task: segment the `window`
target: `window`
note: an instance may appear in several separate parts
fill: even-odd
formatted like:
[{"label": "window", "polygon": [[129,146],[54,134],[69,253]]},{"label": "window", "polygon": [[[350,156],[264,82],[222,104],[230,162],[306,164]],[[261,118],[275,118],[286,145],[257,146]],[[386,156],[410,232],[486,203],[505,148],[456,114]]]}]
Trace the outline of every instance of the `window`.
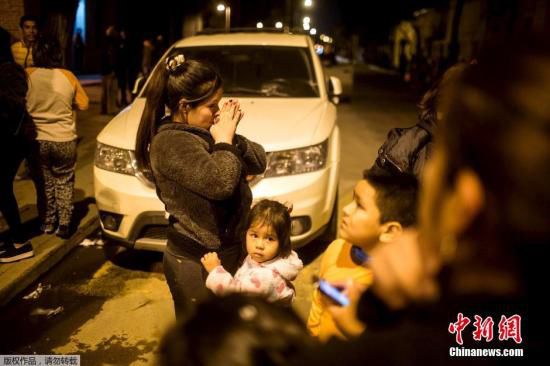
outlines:
[{"label": "window", "polygon": [[218,69],[224,81],[224,96],[248,97],[319,97],[319,90],[311,60],[309,49],[304,47],[245,46],[215,46],[213,47],[194,47],[180,48],[174,51],[183,53],[187,59],[193,59],[205,61]]}]

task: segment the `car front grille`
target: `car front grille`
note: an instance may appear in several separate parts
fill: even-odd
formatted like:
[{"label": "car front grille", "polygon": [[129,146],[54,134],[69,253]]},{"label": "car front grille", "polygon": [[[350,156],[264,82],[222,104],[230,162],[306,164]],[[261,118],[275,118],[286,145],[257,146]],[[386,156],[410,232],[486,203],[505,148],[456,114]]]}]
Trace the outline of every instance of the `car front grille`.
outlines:
[{"label": "car front grille", "polygon": [[141,232],[139,237],[142,238],[159,239],[166,240],[167,238],[167,226],[161,225],[149,225],[145,227],[144,227]]}]

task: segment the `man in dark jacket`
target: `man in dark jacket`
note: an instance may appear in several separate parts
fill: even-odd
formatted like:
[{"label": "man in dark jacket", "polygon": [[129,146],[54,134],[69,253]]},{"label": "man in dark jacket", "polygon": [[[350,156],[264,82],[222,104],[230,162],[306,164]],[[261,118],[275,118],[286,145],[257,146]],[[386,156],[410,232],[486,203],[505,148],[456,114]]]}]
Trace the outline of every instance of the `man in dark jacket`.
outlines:
[{"label": "man in dark jacket", "polygon": [[7,263],[12,262],[33,256],[33,249],[30,241],[25,240],[21,227],[21,221],[18,206],[13,191],[13,181],[19,166],[28,153],[29,143],[26,135],[33,124],[26,110],[26,102],[27,84],[25,70],[14,62],[9,45],[10,36],[8,32],[0,27],[0,79],[0,202],[0,210],[10,229],[6,239],[0,242],[0,263]]}]

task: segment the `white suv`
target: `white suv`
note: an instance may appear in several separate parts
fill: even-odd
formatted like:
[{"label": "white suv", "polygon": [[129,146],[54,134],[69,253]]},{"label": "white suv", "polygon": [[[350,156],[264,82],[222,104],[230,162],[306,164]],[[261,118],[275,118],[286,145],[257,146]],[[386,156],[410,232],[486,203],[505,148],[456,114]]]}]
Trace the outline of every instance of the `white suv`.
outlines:
[{"label": "white suv", "polygon": [[[278,33],[243,33],[196,35],[176,42],[166,53],[181,51],[189,59],[206,60],[219,70],[224,81],[224,98],[238,98],[245,114],[236,132],[262,145],[267,153],[267,171],[250,182],[255,201],[266,198],[292,202],[292,242],[295,247],[302,246],[322,234],[327,241],[336,235],[336,227],[340,146],[339,129],[336,121],[338,97],[341,93],[341,85],[338,79],[326,77],[310,36]],[[134,155],[135,138],[145,102],[142,91],[133,104],[114,117],[98,136],[94,170],[94,188],[102,229],[106,236],[130,247],[162,251],[165,247],[167,222],[164,205],[158,198],[155,189],[137,170]]]}]

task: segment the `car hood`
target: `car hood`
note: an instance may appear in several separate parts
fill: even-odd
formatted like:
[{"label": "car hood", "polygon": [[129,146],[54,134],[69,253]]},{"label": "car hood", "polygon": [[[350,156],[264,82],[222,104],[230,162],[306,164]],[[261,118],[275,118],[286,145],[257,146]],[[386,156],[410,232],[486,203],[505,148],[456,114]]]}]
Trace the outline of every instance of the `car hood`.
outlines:
[{"label": "car hood", "polygon": [[[321,142],[328,137],[315,134],[327,110],[329,102],[323,100],[319,98],[303,98],[297,99],[275,98],[238,98],[245,115],[236,132],[262,145],[266,151],[277,151],[307,146]],[[98,142],[112,146],[130,150],[134,150],[137,131],[145,103],[145,98],[137,98],[132,104],[113,118],[97,137]],[[223,99],[219,104],[223,104]]]}]

